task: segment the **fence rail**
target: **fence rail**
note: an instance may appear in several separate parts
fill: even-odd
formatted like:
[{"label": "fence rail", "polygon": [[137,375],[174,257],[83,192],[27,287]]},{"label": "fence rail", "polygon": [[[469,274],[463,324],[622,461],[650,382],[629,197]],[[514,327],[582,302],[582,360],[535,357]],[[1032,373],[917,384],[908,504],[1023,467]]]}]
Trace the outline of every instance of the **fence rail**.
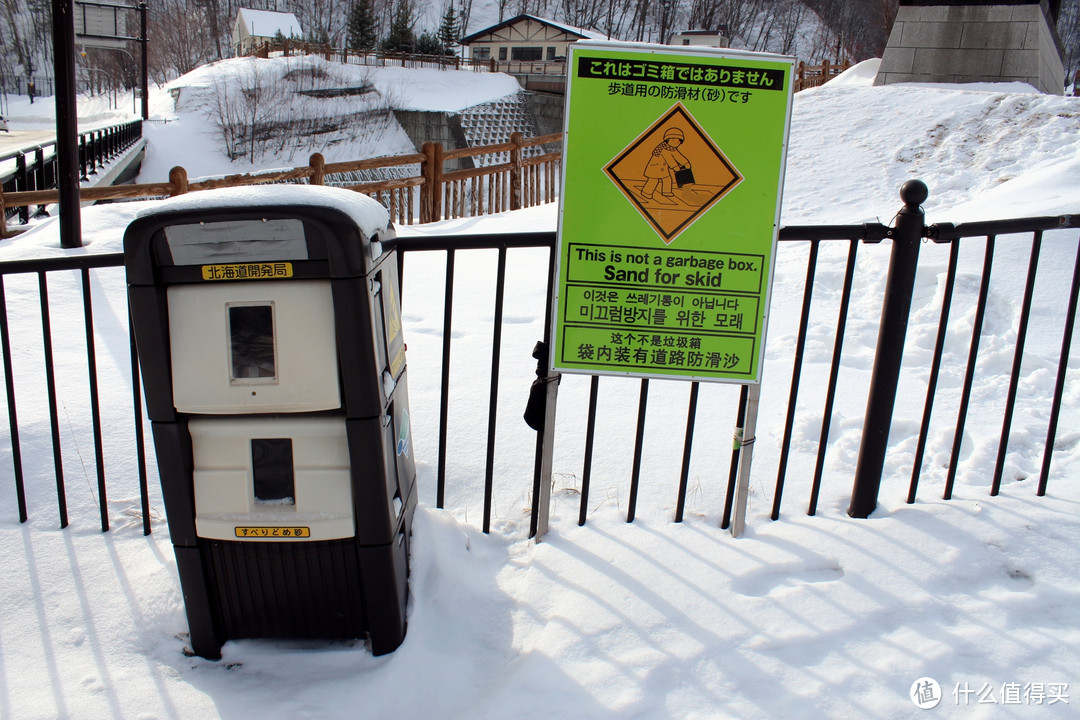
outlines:
[{"label": "fence rail", "polygon": [[[316,44],[287,39],[275,39],[261,42],[245,50],[244,55],[267,58],[273,55],[288,57],[295,55],[318,55],[329,61],[359,65],[468,70],[476,72],[498,72],[516,75],[526,75],[556,77],[566,77],[567,65],[565,58],[554,60],[498,60],[494,58],[476,59],[466,59],[453,55],[429,55],[414,53],[376,52],[359,52],[324,44]],[[832,63],[824,59],[820,65],[809,65],[804,62],[799,62],[794,80],[794,92],[822,85],[851,67],[850,61],[846,60],[842,63]]]},{"label": "fence rail", "polygon": [[797,92],[822,85],[849,69],[852,63],[846,60],[842,63],[831,63],[826,59],[819,65],[808,65],[800,60],[797,67],[793,91]]},{"label": "fence rail", "polygon": [[35,97],[48,97],[54,95],[54,78],[47,76],[33,76],[28,78],[24,77],[11,77],[0,80],[0,94],[25,95],[29,96],[31,100]]},{"label": "fence rail", "polygon": [[286,57],[308,55],[320,56],[329,61],[366,66],[447,69],[464,69],[479,72],[494,72],[494,65],[488,61],[477,61],[464,59],[455,55],[435,55],[416,53],[369,51],[357,51],[346,48],[336,48],[328,44],[311,43],[287,38],[261,41],[249,47],[241,49],[240,55],[263,58],[278,56]]},{"label": "fence rail", "polygon": [[[43,212],[46,204],[58,202],[57,183],[57,159],[54,141],[0,157],[0,205],[3,211],[0,215],[0,238],[6,237],[5,231],[7,220],[16,216],[23,225],[29,222],[31,206],[38,205],[38,213]],[[78,143],[80,180],[86,181],[142,138],[142,120],[130,122],[80,133]],[[6,172],[2,168],[6,165],[11,166]],[[90,194],[91,188],[80,191]],[[101,188],[106,191],[113,188]]]},{"label": "fence rail", "polygon": [[[513,132],[508,142],[469,148],[445,151],[440,143],[424,143],[420,153],[327,164],[320,153],[313,154],[308,165],[280,171],[240,174],[191,182],[183,167],[172,168],[168,182],[80,189],[80,200],[91,201],[161,197],[220,188],[275,183],[332,184],[371,196],[387,207],[394,222],[402,225],[431,222],[446,217],[463,217],[517,209],[555,200],[561,168],[561,151],[544,152],[542,146],[559,144],[561,133],[529,138]],[[29,221],[29,206],[58,203],[58,192],[19,180],[11,191],[5,183],[0,199],[5,215],[18,207],[23,224]],[[94,148],[86,165],[92,171],[101,164],[99,151],[123,151],[122,132],[90,137],[87,146]],[[383,181],[358,183],[336,178],[360,171],[392,168],[410,168],[415,174]],[[444,171],[444,161],[508,154],[510,161],[466,170]],[[8,229],[5,221],[0,220],[0,238],[17,233],[17,228]],[[524,151],[529,148],[541,148],[538,154],[527,157]]]},{"label": "fence rail", "polygon": [[[422,498],[440,507],[454,508],[452,480],[456,476],[447,470],[455,449],[450,432],[464,429],[478,435],[486,430],[484,507],[482,527],[485,532],[491,529],[496,468],[495,461],[496,426],[499,413],[499,389],[500,367],[505,365],[507,358],[502,339],[502,328],[510,319],[504,316],[504,298],[507,294],[508,253],[533,249],[547,253],[546,287],[550,289],[554,263],[555,234],[550,231],[504,235],[469,235],[402,237],[395,243],[402,254],[402,269],[408,281],[409,266],[423,258],[443,256],[442,268],[445,278],[442,307],[433,309],[429,318],[441,317],[441,350],[437,431],[436,487],[435,498]],[[53,322],[58,316],[50,307],[50,289],[52,277],[70,283],[75,270],[82,304],[82,341],[73,341],[79,345],[85,344],[86,361],[85,374],[89,389],[94,449],[93,458],[75,448],[84,466],[92,465],[97,488],[102,530],[108,530],[110,522],[105,465],[111,461],[104,448],[98,384],[99,369],[95,357],[95,325],[99,317],[92,305],[91,279],[96,274],[122,265],[122,254],[82,255],[46,260],[25,260],[0,263],[0,350],[2,354],[9,425],[10,456],[20,520],[25,521],[29,513],[25,478],[22,428],[27,426],[44,427],[47,421],[40,417],[27,417],[16,404],[16,397],[30,388],[37,390],[43,387],[48,399],[48,425],[61,526],[68,524],[63,458],[74,450],[61,447],[61,407],[68,407],[73,400],[65,396],[56,373]],[[850,340],[848,322],[857,283],[863,279],[857,271],[858,250],[863,247],[863,254],[881,254],[885,246],[897,244],[897,228],[873,223],[860,225],[796,226],[781,228],[779,258],[797,269],[799,260],[805,252],[805,278],[800,287],[787,287],[788,294],[803,295],[789,381],[772,503],[773,520],[780,518],[782,502],[791,485],[787,471],[798,426],[809,426],[819,432],[814,472],[800,492],[809,498],[806,513],[816,514],[820,488],[827,478],[825,458],[831,447],[830,436],[845,340]],[[994,393],[1004,385],[1001,377],[978,367],[977,359],[992,285],[991,270],[996,247],[1023,245],[1029,256],[1023,299],[1012,357],[1007,389],[1001,399],[1002,411],[1000,418],[979,417],[979,425],[1001,427],[994,472],[986,472],[989,495],[997,495],[1002,489],[1002,469],[1013,430],[1029,316],[1044,310],[1034,300],[1033,289],[1036,271],[1049,243],[1043,236],[1050,231],[1080,228],[1080,216],[1059,216],[954,225],[943,223],[918,228],[916,242],[927,239],[935,246],[947,246],[949,251],[933,353],[927,382],[906,380],[900,391],[910,396],[925,394],[925,403],[919,426],[911,478],[906,490],[906,500],[910,503],[917,501],[926,453],[935,439],[940,443],[943,434],[933,435],[930,431],[935,406],[940,393],[938,385],[947,335],[958,332],[953,326],[958,313],[969,309],[955,307],[954,298],[961,252],[970,257],[973,252],[983,256],[982,266],[964,272],[978,274],[979,291],[974,310],[975,315],[967,341],[969,346],[955,423],[943,420],[952,438],[946,440],[950,457],[942,497],[951,498],[958,470],[966,461],[960,454],[973,392]],[[451,369],[464,362],[455,351],[455,292],[460,293],[462,285],[475,285],[475,276],[460,277],[457,268],[462,257],[474,251],[496,253],[494,315],[490,317],[491,345],[491,366],[487,402],[487,422],[478,422],[475,407],[458,414],[451,413]],[[1025,425],[1025,435],[1045,431],[1045,442],[1041,451],[1040,473],[1035,494],[1041,496],[1047,492],[1066,383],[1080,284],[1080,237],[1056,233],[1052,242],[1054,248],[1053,263],[1064,268],[1063,258],[1072,256],[1072,273],[1066,290],[1059,288],[1048,301],[1057,309],[1064,294],[1068,299],[1054,374],[1054,391],[1048,407],[1038,409],[1038,414],[1047,420],[1035,431]],[[13,362],[13,347],[25,348],[30,340],[11,336],[9,291],[4,284],[24,275],[19,296],[20,312],[26,312],[27,296],[35,295],[41,318],[41,365],[35,368],[31,378],[20,374],[20,367],[25,371],[25,356],[18,367]],[[144,532],[149,533],[151,512],[148,497],[143,418],[136,348],[129,335],[131,398],[127,411],[134,429]],[[832,319],[817,320],[829,328],[826,334],[834,339],[827,374],[804,379],[806,348],[812,328],[811,316],[822,311],[815,302],[815,290],[820,294],[824,291],[838,291],[838,302],[824,305],[825,312],[836,312]],[[584,443],[583,466],[577,491],[580,496],[577,517],[578,524],[584,524],[589,516],[591,479],[595,477],[593,453],[597,430],[597,404],[601,395],[600,378],[592,377],[589,383],[587,405],[589,409],[582,439]],[[695,439],[699,384],[691,383],[680,475],[677,488],[671,490],[676,498],[673,520],[681,521],[686,510],[688,474],[693,454],[708,443]],[[633,521],[636,511],[636,487],[642,461],[642,442],[645,431],[650,386],[648,379],[640,382],[633,464],[629,481],[632,489],[626,520]],[[731,506],[739,449],[737,443],[732,452],[725,504],[720,524],[725,527],[731,522]],[[808,380],[813,388],[825,388],[823,408],[820,414],[815,410],[796,410],[807,403],[800,395]],[[539,462],[533,462],[532,528],[535,533],[541,475]],[[729,408],[734,426],[740,429],[746,408],[746,389],[744,385],[738,403]],[[62,315],[68,329],[64,342],[72,344],[72,313],[66,312]],[[826,281],[819,277],[821,260],[827,253],[831,258]],[[470,374],[484,372],[473,355],[467,358]],[[121,282],[120,274],[114,272],[108,281],[104,276],[94,277],[94,283]],[[414,291],[407,281],[402,288],[403,301],[408,305]],[[559,402],[585,402],[584,398],[574,399],[562,391]],[[109,425],[110,433],[119,432],[114,409]],[[668,433],[675,419],[664,417],[664,432]],[[561,443],[578,443],[578,437],[555,439]],[[1041,343],[1057,346],[1058,340],[1041,337]],[[124,318],[109,317],[113,324],[126,322]],[[834,278],[841,271],[843,278],[839,288]],[[883,244],[885,238],[891,238],[893,243]],[[841,477],[839,481],[848,482],[851,478]],[[430,274],[425,270],[425,285]],[[43,480],[39,470],[36,481]],[[619,392],[625,395],[625,383]],[[124,450],[130,457],[131,447]],[[413,381],[417,382],[415,365]],[[26,290],[36,285],[35,291]]]}]

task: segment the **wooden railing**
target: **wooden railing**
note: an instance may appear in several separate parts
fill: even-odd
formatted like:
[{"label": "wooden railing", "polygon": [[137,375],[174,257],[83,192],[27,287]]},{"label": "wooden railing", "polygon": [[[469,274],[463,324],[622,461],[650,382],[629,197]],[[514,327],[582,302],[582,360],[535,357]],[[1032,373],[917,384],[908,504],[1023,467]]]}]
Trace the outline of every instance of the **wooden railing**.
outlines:
[{"label": "wooden railing", "polygon": [[241,55],[265,58],[278,55],[286,57],[309,55],[322,56],[325,60],[357,65],[447,69],[460,69],[484,72],[494,72],[494,63],[487,60],[480,61],[465,59],[455,55],[434,55],[415,53],[349,50],[348,48],[336,48],[328,44],[317,44],[291,39],[276,39],[257,43],[248,48],[239,50]]},{"label": "wooden railing", "polygon": [[[190,181],[183,166],[170,170],[168,182],[80,189],[80,200],[84,202],[162,197],[227,187],[280,183],[301,183],[339,186],[371,196],[387,208],[392,221],[398,224],[426,223],[446,218],[471,217],[527,207],[556,200],[561,164],[561,150],[544,152],[542,145],[561,143],[561,132],[527,139],[514,132],[507,143],[445,151],[440,143],[426,142],[419,153],[327,164],[320,153],[313,154],[308,165],[274,172],[237,174],[219,178]],[[54,204],[59,201],[58,190],[45,190],[3,193],[0,189],[0,205],[2,209]],[[371,182],[356,182],[347,177],[361,172],[404,167],[404,176]],[[507,161],[467,169],[444,171],[445,162],[465,158],[483,161],[508,156]],[[23,231],[17,226],[9,228],[0,211],[0,239]],[[526,148],[538,148],[531,157],[526,157]]]},{"label": "wooden railing", "polygon": [[820,86],[852,67],[850,61],[845,60],[843,64],[833,64],[826,60],[820,65],[807,65],[801,60],[798,64],[794,86],[794,92]]},{"label": "wooden railing", "polygon": [[[557,77],[566,75],[567,65],[565,58],[553,61],[498,61],[493,58],[485,59],[464,59],[454,55],[444,56],[407,53],[363,52],[287,39],[261,42],[250,49],[244,54],[265,58],[273,54],[280,54],[286,57],[294,55],[319,55],[330,61],[363,65],[419,68],[460,69],[484,72],[500,72],[515,75],[540,75]],[[851,67],[851,62],[835,63],[825,60],[819,65],[808,65],[803,61],[798,62],[794,87],[795,92],[822,85]]]}]

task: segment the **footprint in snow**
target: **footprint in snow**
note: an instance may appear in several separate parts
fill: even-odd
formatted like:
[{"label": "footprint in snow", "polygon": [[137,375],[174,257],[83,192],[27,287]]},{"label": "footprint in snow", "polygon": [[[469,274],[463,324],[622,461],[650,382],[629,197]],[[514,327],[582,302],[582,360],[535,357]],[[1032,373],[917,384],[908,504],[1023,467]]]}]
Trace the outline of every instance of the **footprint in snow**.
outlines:
[{"label": "footprint in snow", "polygon": [[836,560],[827,560],[820,564],[794,563],[752,572],[733,581],[733,589],[740,594],[755,597],[763,597],[779,587],[792,587],[806,584],[836,581],[843,577],[844,571]]}]

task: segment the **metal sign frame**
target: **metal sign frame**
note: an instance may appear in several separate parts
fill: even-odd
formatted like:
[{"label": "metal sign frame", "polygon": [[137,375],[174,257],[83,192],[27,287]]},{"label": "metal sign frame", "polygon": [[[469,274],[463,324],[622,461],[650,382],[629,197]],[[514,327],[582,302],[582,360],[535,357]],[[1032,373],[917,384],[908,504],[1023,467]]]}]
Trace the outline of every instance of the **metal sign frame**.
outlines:
[{"label": "metal sign frame", "polygon": [[570,46],[565,119],[564,158],[550,371],[559,372],[751,384],[760,382],[790,122],[795,59],[786,56],[713,49],[581,41]]},{"label": "metal sign frame", "polygon": [[561,198],[554,278],[545,422],[542,437],[538,541],[547,530],[558,381],[561,372],[585,374],[735,383],[748,386],[747,411],[742,435],[732,534],[738,538],[744,531],[769,305],[771,297],[792,107],[795,57],[712,49],[581,41],[569,46]]}]

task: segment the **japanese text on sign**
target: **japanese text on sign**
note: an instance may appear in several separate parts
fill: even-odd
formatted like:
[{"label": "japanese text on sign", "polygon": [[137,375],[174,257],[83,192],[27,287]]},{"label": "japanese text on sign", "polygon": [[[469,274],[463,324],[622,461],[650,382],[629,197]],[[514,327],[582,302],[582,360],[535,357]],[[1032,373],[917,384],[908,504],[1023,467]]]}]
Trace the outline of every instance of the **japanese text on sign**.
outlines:
[{"label": "japanese text on sign", "polygon": [[584,40],[568,48],[566,127],[552,322],[550,369],[557,372],[622,375],[747,384],[760,383],[791,107],[794,58],[699,48],[664,49]]},{"label": "japanese text on sign", "polygon": [[755,69],[646,60],[616,60],[581,56],[578,65],[578,75],[583,78],[619,80],[639,80],[651,82],[782,91],[784,87],[784,71],[776,69]]},{"label": "japanese text on sign", "polygon": [[310,527],[235,527],[234,531],[236,538],[247,538],[251,539],[262,538],[305,538],[310,537]]},{"label": "japanese text on sign", "polygon": [[705,88],[678,86],[656,85],[640,82],[611,82],[608,87],[608,94],[641,98],[657,98],[665,100],[688,101],[704,101],[714,103],[726,101],[730,103],[745,104],[749,102],[753,92],[747,91],[726,90],[719,88]]},{"label": "japanese text on sign", "polygon": [[289,278],[293,276],[292,262],[274,262],[272,263],[245,263],[239,264],[205,265],[201,268],[203,279],[208,281],[225,280],[274,279]]},{"label": "japanese text on sign", "polygon": [[613,368],[641,367],[687,371],[722,370],[735,374],[749,373],[755,348],[764,257],[732,253],[660,249],[646,251],[632,247],[571,244],[569,250],[566,292],[563,306],[563,346],[582,363],[593,363]]}]

